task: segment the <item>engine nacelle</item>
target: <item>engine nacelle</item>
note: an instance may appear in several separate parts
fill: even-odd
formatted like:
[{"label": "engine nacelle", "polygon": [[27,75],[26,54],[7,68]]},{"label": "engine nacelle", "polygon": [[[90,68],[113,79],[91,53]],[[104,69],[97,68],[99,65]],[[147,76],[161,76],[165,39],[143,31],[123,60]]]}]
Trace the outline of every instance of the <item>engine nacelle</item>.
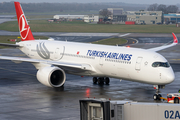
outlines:
[{"label": "engine nacelle", "polygon": [[37,73],[37,78],[39,82],[47,86],[52,87],[58,87],[62,86],[65,82],[66,78],[65,72],[61,69],[57,67],[46,67],[39,69]]}]

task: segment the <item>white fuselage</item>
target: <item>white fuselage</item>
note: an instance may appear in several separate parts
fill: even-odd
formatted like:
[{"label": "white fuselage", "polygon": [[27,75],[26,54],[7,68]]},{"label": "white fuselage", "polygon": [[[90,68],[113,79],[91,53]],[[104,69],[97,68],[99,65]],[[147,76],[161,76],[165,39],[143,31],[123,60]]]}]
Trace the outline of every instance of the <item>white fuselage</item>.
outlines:
[{"label": "white fuselage", "polygon": [[108,77],[116,78],[145,83],[156,85],[163,85],[171,83],[175,79],[174,73],[171,67],[165,67],[161,66],[157,67],[153,67],[152,64],[155,62],[167,63],[167,61],[164,57],[159,54],[155,52],[142,49],[134,48],[121,47],[101,45],[90,44],[70,42],[59,41],[37,40],[33,40],[31,41],[27,41],[16,43],[24,47],[19,48],[29,57],[35,59],[39,59],[55,61],[67,62],[72,63],[70,62],[81,64],[87,64],[91,66],[94,72],[73,72],[70,70],[65,70],[66,73],[69,73],[84,76]]}]

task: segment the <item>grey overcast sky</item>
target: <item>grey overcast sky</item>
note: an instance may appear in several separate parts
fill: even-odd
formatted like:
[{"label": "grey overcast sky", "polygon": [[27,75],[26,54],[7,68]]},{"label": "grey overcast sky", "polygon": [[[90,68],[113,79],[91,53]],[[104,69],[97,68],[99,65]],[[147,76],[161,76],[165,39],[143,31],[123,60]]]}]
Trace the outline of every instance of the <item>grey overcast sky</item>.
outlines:
[{"label": "grey overcast sky", "polygon": [[[15,0],[17,1],[25,3],[31,3],[48,2],[50,3],[57,2],[61,3],[59,2],[67,3],[71,2],[72,4],[72,2],[85,3],[100,2],[120,2],[129,3],[144,4],[155,4],[153,3],[161,4],[165,4],[170,5],[168,4],[173,5],[180,4],[180,0]],[[0,2],[9,2],[14,0],[0,0]]]}]

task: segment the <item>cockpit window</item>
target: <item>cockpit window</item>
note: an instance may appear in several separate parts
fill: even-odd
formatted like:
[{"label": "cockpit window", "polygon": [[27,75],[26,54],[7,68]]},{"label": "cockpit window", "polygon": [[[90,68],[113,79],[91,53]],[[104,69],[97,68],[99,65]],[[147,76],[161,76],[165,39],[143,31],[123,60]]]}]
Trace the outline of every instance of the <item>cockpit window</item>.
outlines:
[{"label": "cockpit window", "polygon": [[170,66],[168,62],[154,62],[152,65],[152,67],[170,67]]}]

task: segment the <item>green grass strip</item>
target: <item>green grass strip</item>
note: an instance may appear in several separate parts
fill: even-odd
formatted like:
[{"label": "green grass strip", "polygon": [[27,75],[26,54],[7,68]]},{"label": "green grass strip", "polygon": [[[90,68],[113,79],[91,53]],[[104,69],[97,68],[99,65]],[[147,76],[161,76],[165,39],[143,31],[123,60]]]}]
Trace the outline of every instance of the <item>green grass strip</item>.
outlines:
[{"label": "green grass strip", "polygon": [[[28,20],[32,31],[35,32],[73,32],[92,33],[170,33],[174,32],[176,33],[180,33],[180,27],[176,27],[176,25],[175,24],[167,25],[118,25],[100,24],[89,24],[81,21],[67,22],[56,22],[50,23],[46,20]],[[15,31],[19,31],[17,21],[11,21],[9,22],[8,22],[0,24],[0,30]]]},{"label": "green grass strip", "polygon": [[109,39],[105,39],[98,41],[92,42],[92,44],[97,44],[110,45],[118,45],[127,43],[127,40],[126,40],[122,38],[107,38]]}]

